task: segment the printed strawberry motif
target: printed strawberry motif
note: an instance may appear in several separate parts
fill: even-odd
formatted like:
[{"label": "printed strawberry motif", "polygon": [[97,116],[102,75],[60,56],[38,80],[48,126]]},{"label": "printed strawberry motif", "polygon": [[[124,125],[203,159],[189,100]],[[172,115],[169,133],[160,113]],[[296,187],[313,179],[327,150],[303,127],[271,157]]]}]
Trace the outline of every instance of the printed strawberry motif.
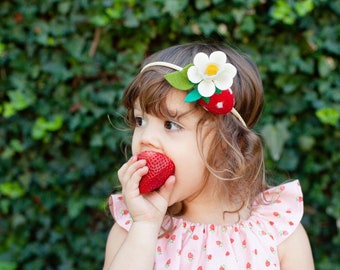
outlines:
[{"label": "printed strawberry motif", "polygon": [[174,234],[172,235],[171,236],[169,242],[170,243],[174,243],[174,242],[176,239],[176,235]]},{"label": "printed strawberry motif", "polygon": [[126,220],[124,224],[127,225],[129,225],[131,222],[131,220]]},{"label": "printed strawberry motif", "polygon": [[171,259],[168,259],[166,262],[165,267],[168,268],[170,267],[171,263]]},{"label": "printed strawberry motif", "polygon": [[122,209],[120,212],[121,216],[128,215],[129,213],[130,212],[126,209]]},{"label": "printed strawberry motif", "polygon": [[288,232],[284,230],[284,231],[281,232],[281,235],[286,236],[288,236],[289,233]]},{"label": "printed strawberry motif", "polygon": [[276,217],[280,217],[280,214],[277,212],[273,212],[273,215]]},{"label": "printed strawberry motif", "polygon": [[161,153],[153,151],[145,151],[138,154],[137,159],[139,160],[143,159],[146,160],[146,165],[149,170],[147,174],[143,176],[139,184],[139,189],[141,194],[145,194],[157,189],[163,185],[170,175],[173,175],[175,171],[175,167],[173,162],[165,155]]},{"label": "printed strawberry motif", "polygon": [[195,234],[195,235],[192,236],[193,241],[194,240],[198,240],[199,238],[199,236]]},{"label": "printed strawberry motif", "polygon": [[190,263],[191,262],[192,262],[194,258],[194,257],[193,253],[189,252],[187,256]]}]

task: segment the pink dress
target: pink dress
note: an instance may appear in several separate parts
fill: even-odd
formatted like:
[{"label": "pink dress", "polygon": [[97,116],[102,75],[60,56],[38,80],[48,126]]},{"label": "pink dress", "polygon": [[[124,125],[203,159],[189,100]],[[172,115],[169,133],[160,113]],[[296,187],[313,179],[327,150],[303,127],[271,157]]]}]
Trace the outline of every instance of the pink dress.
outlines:
[{"label": "pink dress", "polygon": [[[198,270],[204,269],[215,270],[229,269],[233,270],[240,269],[280,269],[280,265],[277,246],[293,233],[299,224],[303,214],[303,199],[299,181],[298,180],[266,190],[265,198],[270,201],[266,204],[256,205],[250,216],[247,220],[231,225],[200,224],[190,222],[177,218],[173,218],[175,230],[158,240],[155,252],[155,260],[154,269],[180,269],[187,270],[191,269]],[[125,205],[121,195],[110,195],[110,209],[114,218],[119,225],[128,231],[133,222]],[[170,221],[168,216],[164,220],[165,225]]]}]

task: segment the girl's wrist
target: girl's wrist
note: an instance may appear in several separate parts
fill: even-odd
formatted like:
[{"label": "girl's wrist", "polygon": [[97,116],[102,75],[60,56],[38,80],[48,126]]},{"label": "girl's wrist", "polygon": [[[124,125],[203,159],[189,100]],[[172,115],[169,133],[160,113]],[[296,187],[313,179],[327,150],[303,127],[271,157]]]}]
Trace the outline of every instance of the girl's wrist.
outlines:
[{"label": "girl's wrist", "polygon": [[146,236],[150,237],[154,236],[155,238],[155,240],[158,236],[159,232],[161,228],[161,222],[157,222],[141,221],[137,221],[133,223],[131,228],[130,231],[132,230],[136,233],[143,235],[145,238]]},{"label": "girl's wrist", "polygon": [[133,222],[134,227],[135,226],[138,226],[142,228],[155,229],[159,230],[160,229],[162,224],[162,220],[158,221],[157,220],[151,221],[137,220]]}]

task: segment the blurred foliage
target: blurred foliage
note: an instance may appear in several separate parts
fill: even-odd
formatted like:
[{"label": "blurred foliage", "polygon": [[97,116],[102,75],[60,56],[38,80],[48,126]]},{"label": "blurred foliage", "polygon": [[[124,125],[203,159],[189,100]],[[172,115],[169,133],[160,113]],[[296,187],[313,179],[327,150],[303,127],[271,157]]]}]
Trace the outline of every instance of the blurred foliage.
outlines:
[{"label": "blurred foliage", "polygon": [[340,1],[314,0],[267,1],[263,0],[100,0],[96,1],[84,0],[2,0],[0,4],[0,263],[0,269],[99,269],[103,262],[106,237],[112,222],[106,208],[106,199],[117,183],[115,173],[125,159],[122,149],[128,144],[129,138],[123,128],[122,115],[124,111],[120,103],[122,91],[138,71],[139,64],[145,56],[157,50],[174,44],[200,40],[214,40],[233,44],[250,55],[258,65],[264,82],[266,104],[262,119],[257,128],[266,143],[266,163],[271,178],[278,182],[290,178],[300,178],[305,196],[305,214],[303,222],[310,237],[317,269],[339,269],[340,261],[340,174],[340,132],[339,128],[340,102]]}]

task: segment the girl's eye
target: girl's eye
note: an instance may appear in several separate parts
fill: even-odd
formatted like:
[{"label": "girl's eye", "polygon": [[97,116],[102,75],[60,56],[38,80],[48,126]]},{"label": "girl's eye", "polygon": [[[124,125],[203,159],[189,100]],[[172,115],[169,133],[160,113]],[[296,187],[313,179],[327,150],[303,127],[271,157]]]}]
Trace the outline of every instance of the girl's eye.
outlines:
[{"label": "girl's eye", "polygon": [[140,127],[144,125],[145,124],[145,120],[141,117],[135,117],[135,123],[137,127]]},{"label": "girl's eye", "polygon": [[171,121],[165,121],[164,123],[164,127],[169,130],[178,130],[182,129],[182,127],[176,123]]}]

